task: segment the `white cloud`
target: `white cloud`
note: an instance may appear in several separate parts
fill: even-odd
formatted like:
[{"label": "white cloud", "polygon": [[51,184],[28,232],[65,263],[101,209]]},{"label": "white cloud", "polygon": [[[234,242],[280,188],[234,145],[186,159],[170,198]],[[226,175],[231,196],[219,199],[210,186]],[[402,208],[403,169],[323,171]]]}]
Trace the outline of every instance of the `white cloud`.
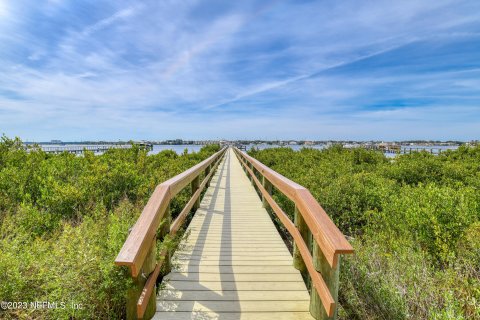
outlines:
[{"label": "white cloud", "polygon": [[[37,21],[30,16],[15,15],[20,25],[0,37],[11,39],[0,44],[0,128],[23,127],[34,116],[55,128],[49,117],[56,118],[73,128],[86,128],[97,122],[107,122],[112,134],[123,135],[122,127],[146,126],[144,133],[152,132],[156,134],[180,133],[184,122],[193,125],[207,118],[213,124],[208,130],[212,136],[217,129],[222,135],[246,126],[255,132],[275,122],[286,125],[291,120],[291,134],[307,135],[309,129],[312,134],[338,133],[337,127],[365,127],[362,132],[367,132],[367,119],[380,119],[390,115],[378,113],[364,113],[363,106],[385,97],[377,88],[402,84],[395,97],[415,97],[438,96],[439,92],[454,97],[478,89],[478,81],[471,77],[450,75],[447,71],[436,75],[421,74],[361,75],[350,76],[316,75],[320,71],[384,53],[416,41],[438,37],[475,37],[471,28],[461,26],[475,21],[479,14],[461,3],[450,1],[410,1],[394,4],[378,1],[323,4],[314,2],[300,5],[277,2],[263,10],[254,10],[242,3],[236,4],[232,10],[206,18],[192,14],[192,8],[201,4],[196,1],[147,1],[137,4],[111,1],[99,12],[94,11],[99,20],[93,21],[77,12],[87,12],[92,9],[70,1],[54,1],[44,23],[58,19],[59,40],[47,35],[41,39],[30,31]],[[341,118],[341,111],[354,113],[355,125]],[[265,134],[279,135],[279,131],[265,129]],[[270,112],[272,119],[263,119],[261,114]],[[34,122],[26,131],[42,127]],[[190,128],[192,134],[201,134],[201,129]],[[15,93],[2,97],[2,90]],[[32,1],[32,12],[39,5]],[[449,82],[456,86],[449,91]],[[103,129],[92,130],[100,135]],[[257,123],[256,128],[246,123]]]},{"label": "white cloud", "polygon": [[122,9],[114,13],[114,14],[99,21],[94,24],[87,27],[81,32],[81,36],[87,37],[98,31],[107,27],[121,20],[131,17],[143,8],[139,5],[133,6]]}]

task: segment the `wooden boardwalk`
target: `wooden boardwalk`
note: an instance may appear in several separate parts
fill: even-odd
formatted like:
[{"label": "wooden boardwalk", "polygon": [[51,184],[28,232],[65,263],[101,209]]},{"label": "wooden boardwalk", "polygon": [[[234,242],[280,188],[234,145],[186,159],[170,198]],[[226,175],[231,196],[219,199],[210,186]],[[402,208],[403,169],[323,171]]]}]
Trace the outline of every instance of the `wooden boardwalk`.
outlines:
[{"label": "wooden boardwalk", "polygon": [[310,297],[299,271],[292,266],[292,257],[275,227],[256,192],[231,148],[220,164],[198,209],[188,228],[187,236],[182,241],[173,258],[173,271],[166,276],[167,281],[165,289],[161,290],[157,298],[157,311],[153,319],[223,319],[227,320],[246,319],[313,319],[309,312],[309,303]]}]

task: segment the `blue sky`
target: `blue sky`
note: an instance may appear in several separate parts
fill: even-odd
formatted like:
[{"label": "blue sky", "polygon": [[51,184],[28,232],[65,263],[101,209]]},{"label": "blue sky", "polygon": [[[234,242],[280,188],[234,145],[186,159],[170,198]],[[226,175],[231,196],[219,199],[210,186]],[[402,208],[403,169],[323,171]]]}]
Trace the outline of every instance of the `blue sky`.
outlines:
[{"label": "blue sky", "polygon": [[0,0],[0,132],[26,140],[147,139],[187,138],[202,139],[214,138],[399,140],[404,139],[480,139],[480,1],[439,0],[409,1],[248,1],[205,1],[183,0],[152,1],[92,0]]}]

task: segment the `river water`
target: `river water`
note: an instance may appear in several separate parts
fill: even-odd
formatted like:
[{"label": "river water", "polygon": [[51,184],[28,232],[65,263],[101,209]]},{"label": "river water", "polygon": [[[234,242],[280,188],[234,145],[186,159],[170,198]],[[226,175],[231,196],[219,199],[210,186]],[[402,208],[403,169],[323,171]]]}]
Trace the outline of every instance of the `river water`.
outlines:
[{"label": "river water", "polygon": [[[254,148],[261,150],[271,148],[284,147],[288,147],[296,151],[297,151],[303,148],[323,149],[329,146],[324,144],[318,145],[285,145],[285,146],[265,144],[250,144],[246,146],[247,151]],[[440,149],[443,151],[450,150],[454,150],[458,148],[458,146],[441,146],[435,145],[431,146],[411,145],[402,145],[401,147],[402,151],[410,149],[410,148],[415,149],[423,149],[429,151],[433,148],[436,153]],[[346,148],[350,148],[347,145]]]},{"label": "river water", "polygon": [[[153,145],[153,150],[148,153],[151,154],[157,154],[162,151],[167,150],[171,150],[179,154],[183,153],[186,148],[188,153],[197,152],[202,148],[202,145]],[[428,151],[433,148],[437,153],[437,149],[441,149],[442,151],[450,149],[454,150],[458,148],[458,146],[429,146],[409,145],[407,146],[401,146],[402,150],[412,148],[417,148],[424,149]],[[322,144],[320,145],[285,145],[284,147],[288,147],[296,151],[297,151],[303,148],[323,149],[329,146]],[[269,148],[277,148],[282,146],[269,144],[251,144],[247,145],[246,144],[247,152],[253,148],[261,150]],[[60,146],[62,145],[41,145],[41,147],[47,147]],[[391,157],[396,155],[391,153],[386,153],[386,156]]]},{"label": "river water", "polygon": [[162,151],[167,150],[171,150],[179,154],[183,153],[186,148],[188,153],[197,152],[202,148],[202,145],[153,145],[153,150],[148,153],[151,154],[156,154]]}]

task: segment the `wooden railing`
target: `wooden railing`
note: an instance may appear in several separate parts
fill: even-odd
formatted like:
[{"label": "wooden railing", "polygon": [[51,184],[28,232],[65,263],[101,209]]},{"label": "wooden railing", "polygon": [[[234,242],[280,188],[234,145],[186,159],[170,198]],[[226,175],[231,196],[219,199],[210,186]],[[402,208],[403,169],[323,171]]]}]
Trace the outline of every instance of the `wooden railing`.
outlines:
[{"label": "wooden railing", "polygon": [[[293,264],[300,271],[311,287],[310,296],[310,313],[317,319],[332,319],[336,317],[338,301],[339,267],[341,255],[354,253],[353,249],[344,236],[327,215],[323,209],[307,189],[281,175],[235,147],[234,151],[242,166],[252,182],[259,189],[264,207],[270,207],[293,238],[294,244]],[[272,196],[273,186],[295,203],[295,209],[294,222],[291,221],[287,215],[274,200]]]},{"label": "wooden railing", "polygon": [[[129,266],[135,287],[129,291],[127,299],[127,319],[150,318],[154,315],[156,308],[156,301],[154,291],[157,279],[161,272],[164,275],[171,271],[170,263],[171,249],[165,248],[160,254],[160,262],[156,259],[157,251],[156,245],[158,236],[160,240],[164,240],[169,234],[172,238],[180,228],[188,214],[199,207],[201,193],[208,184],[213,174],[225,152],[227,148],[224,148],[212,156],[182,173],[158,185],[147,203],[115,260],[115,264]],[[192,196],[176,219],[171,224],[170,201],[189,184],[191,184]],[[204,178],[200,183],[200,176],[204,172]]]}]

